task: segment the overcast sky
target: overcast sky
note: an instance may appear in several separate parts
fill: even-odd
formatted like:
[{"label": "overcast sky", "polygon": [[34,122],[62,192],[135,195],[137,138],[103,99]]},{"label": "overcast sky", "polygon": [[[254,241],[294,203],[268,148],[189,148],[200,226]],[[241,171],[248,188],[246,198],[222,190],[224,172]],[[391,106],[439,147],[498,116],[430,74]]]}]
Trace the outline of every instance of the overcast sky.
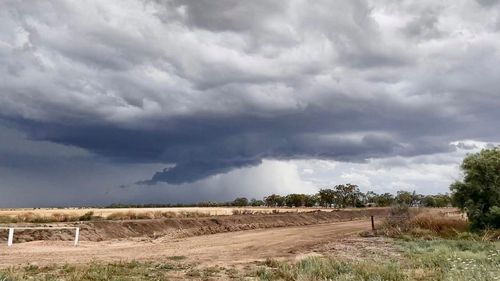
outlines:
[{"label": "overcast sky", "polygon": [[115,202],[158,203],[232,199],[237,196],[260,197],[272,193],[315,192],[320,188],[342,183],[358,184],[363,191],[392,192],[402,189],[426,193],[447,192],[449,184],[460,177],[458,166],[465,154],[500,143],[500,2],[495,0],[333,1],[206,0],[14,1],[0,1],[0,207],[107,204]]}]

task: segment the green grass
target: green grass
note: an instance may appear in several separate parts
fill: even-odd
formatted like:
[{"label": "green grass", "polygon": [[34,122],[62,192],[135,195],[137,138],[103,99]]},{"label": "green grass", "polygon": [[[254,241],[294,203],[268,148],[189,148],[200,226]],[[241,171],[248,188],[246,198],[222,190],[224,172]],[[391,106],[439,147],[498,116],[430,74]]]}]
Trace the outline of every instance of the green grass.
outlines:
[{"label": "green grass", "polygon": [[271,269],[265,268],[261,268],[257,270],[255,275],[261,280],[350,280],[384,280],[395,281],[404,280],[405,276],[397,263],[390,262],[379,265],[372,262],[351,262],[339,261],[318,257],[311,257],[300,261],[295,264],[280,263],[276,268]]},{"label": "green grass", "polygon": [[342,261],[329,258],[315,257],[307,258],[294,264],[284,262],[270,261],[265,262],[268,266],[258,268],[253,274],[261,280],[332,280],[345,281],[349,280],[370,281],[428,280],[459,281],[473,280],[480,281],[491,281],[500,280],[500,243],[457,240],[436,240],[430,241],[419,240],[415,241],[398,241],[397,243],[402,252],[402,258],[385,260],[376,259],[357,261]]},{"label": "green grass", "polygon": [[41,267],[33,265],[9,268],[0,272],[0,281],[36,280],[45,281],[59,280],[90,281],[121,280],[125,281],[132,280],[168,280],[169,274],[173,271],[178,271],[183,270],[186,266],[166,263],[138,262],[133,261],[131,262],[119,262],[106,264],[102,263],[93,262],[85,266],[74,266],[70,265],[58,266],[47,266]]},{"label": "green grass", "polygon": [[406,258],[411,261],[412,270],[410,271],[415,281],[419,272],[429,272],[433,278],[428,280],[479,280],[500,280],[500,242],[484,242],[469,240],[442,240],[424,241],[420,240],[416,241],[402,242],[401,245],[405,251]]}]

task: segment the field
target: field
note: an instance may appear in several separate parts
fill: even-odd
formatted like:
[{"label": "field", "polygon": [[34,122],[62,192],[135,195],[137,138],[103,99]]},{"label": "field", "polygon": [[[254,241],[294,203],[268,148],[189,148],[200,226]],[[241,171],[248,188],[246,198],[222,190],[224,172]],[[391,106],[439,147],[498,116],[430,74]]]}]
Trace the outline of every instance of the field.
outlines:
[{"label": "field", "polygon": [[21,209],[0,209],[0,223],[17,222],[37,222],[78,221],[87,214],[92,214],[93,218],[108,219],[132,219],[136,218],[145,219],[149,219],[169,217],[190,217],[219,216],[232,215],[241,213],[256,214],[286,213],[291,212],[309,212],[321,209],[319,208],[278,208],[256,207],[246,207],[242,208],[234,207],[181,207],[177,208],[41,208],[31,209],[27,208]]},{"label": "field", "polygon": [[[372,235],[369,217],[375,215],[377,230],[387,224],[388,209],[374,208],[354,210],[317,210],[305,209],[292,212],[288,208],[266,214],[260,212],[231,215],[169,218],[165,219],[85,221],[66,225],[78,224],[82,230],[82,240],[78,248],[71,245],[72,234],[55,231],[26,231],[18,233],[13,247],[8,248],[4,241],[0,245],[0,280],[232,280],[499,280],[500,248],[499,243],[483,241],[480,237],[468,237],[464,240],[435,238],[425,238],[433,228],[436,233],[446,234],[448,230],[463,227],[463,218],[454,214],[455,210],[445,209],[425,210],[426,215],[414,221],[423,228],[417,232],[425,239],[396,239],[381,235]],[[437,228],[428,218],[440,217],[439,225],[449,225]],[[222,211],[232,214],[233,210],[212,209],[203,211]],[[83,213],[88,210],[69,210]]]}]

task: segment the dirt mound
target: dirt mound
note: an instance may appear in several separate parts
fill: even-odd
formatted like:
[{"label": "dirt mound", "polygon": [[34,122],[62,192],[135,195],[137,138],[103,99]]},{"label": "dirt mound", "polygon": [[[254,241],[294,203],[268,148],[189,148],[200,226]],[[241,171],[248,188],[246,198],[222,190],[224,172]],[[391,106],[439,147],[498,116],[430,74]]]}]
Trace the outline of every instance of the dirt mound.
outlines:
[{"label": "dirt mound", "polygon": [[[371,215],[378,216],[387,216],[388,209],[377,208],[373,209],[347,210],[317,211],[306,213],[289,213],[219,216],[196,218],[180,218],[145,220],[111,221],[107,220],[87,222],[78,224],[68,224],[64,226],[80,226],[80,241],[99,241],[117,239],[127,239],[135,237],[155,238],[164,237],[176,238],[245,230],[280,227],[298,226],[354,220],[367,217]],[[38,240],[74,240],[74,230],[16,230],[15,242],[24,242]],[[7,230],[0,230],[0,240],[5,240],[7,236]]]}]

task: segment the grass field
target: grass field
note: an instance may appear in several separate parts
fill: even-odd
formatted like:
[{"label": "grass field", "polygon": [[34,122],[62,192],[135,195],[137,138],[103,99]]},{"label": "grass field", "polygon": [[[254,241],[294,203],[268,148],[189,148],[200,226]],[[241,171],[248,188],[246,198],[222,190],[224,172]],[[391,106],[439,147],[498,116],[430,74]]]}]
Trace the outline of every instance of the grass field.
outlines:
[{"label": "grass field", "polygon": [[[239,215],[254,214],[298,213],[320,211],[330,211],[335,210],[330,208],[291,208],[283,207],[279,208],[259,207],[183,207],[181,208],[74,208],[52,209],[0,209],[0,224],[25,223],[76,222],[77,221],[100,220],[123,220],[146,219],[175,218],[189,218],[213,216]],[[356,209],[342,209],[339,211],[353,212],[372,209],[372,208]]]},{"label": "grass field", "polygon": [[500,280],[500,242],[490,242],[455,240],[436,240],[430,241],[416,240],[414,241],[395,241],[399,250],[403,253],[400,258],[380,260],[370,259],[355,261],[347,261],[318,257],[313,257],[305,259],[293,264],[280,262],[268,262],[268,266],[259,268],[256,273],[260,280],[388,280],[392,281],[411,280],[435,280],[464,281],[474,280],[479,281],[487,281]]}]

